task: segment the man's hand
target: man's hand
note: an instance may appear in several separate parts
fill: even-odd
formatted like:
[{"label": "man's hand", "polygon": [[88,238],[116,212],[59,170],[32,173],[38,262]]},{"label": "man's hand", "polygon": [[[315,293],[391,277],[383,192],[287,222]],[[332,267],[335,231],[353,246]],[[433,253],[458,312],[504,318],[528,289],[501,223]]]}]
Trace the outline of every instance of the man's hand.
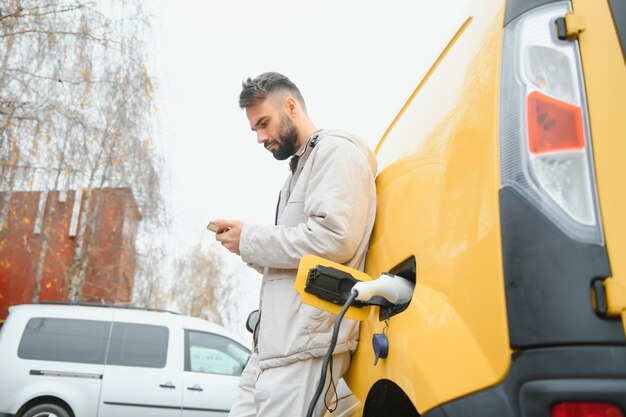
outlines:
[{"label": "man's hand", "polygon": [[233,253],[240,255],[239,247],[240,243],[240,237],[244,222],[236,220],[216,219],[212,221],[220,228],[216,234],[216,240],[222,244],[227,249]]}]

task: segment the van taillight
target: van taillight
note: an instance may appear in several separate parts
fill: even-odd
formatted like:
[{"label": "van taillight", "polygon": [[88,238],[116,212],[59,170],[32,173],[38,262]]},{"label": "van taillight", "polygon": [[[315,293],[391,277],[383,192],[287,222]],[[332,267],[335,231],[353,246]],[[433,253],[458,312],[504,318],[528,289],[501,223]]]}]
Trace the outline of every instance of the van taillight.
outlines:
[{"label": "van taillight", "polygon": [[576,150],[584,148],[584,132],[581,111],[580,107],[576,106],[554,99],[539,92],[535,91],[527,96],[527,108],[528,136],[530,152],[534,154],[563,151]]},{"label": "van taillight", "polygon": [[612,404],[607,403],[585,402],[563,402],[552,406],[551,417],[623,417],[623,413],[617,407]]},{"label": "van taillight", "polygon": [[535,8],[505,26],[503,44],[500,111],[501,129],[501,171],[502,185],[516,190],[566,234],[578,241],[600,245],[604,244],[598,204],[584,84],[577,40],[559,40],[556,34],[555,20],[570,12],[571,6],[567,0]]}]

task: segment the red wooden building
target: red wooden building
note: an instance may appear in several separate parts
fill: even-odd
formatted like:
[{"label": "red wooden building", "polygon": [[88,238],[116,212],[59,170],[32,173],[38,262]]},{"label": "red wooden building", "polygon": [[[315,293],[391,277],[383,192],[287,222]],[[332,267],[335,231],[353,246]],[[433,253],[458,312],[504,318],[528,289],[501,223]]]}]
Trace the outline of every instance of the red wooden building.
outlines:
[{"label": "red wooden building", "polygon": [[[72,276],[76,276],[82,253],[84,257],[84,280],[79,292],[79,301],[103,303],[122,303],[131,301],[134,281],[135,261],[134,243],[140,216],[136,201],[130,188],[106,188],[93,190],[90,194],[88,206],[86,192],[13,192],[10,196],[8,215],[0,228],[0,322],[5,319],[10,305],[41,301],[67,301],[72,285]],[[0,214],[5,208],[6,193],[0,193]],[[40,275],[39,295],[35,297],[37,275]],[[77,248],[79,240],[83,245]]]}]

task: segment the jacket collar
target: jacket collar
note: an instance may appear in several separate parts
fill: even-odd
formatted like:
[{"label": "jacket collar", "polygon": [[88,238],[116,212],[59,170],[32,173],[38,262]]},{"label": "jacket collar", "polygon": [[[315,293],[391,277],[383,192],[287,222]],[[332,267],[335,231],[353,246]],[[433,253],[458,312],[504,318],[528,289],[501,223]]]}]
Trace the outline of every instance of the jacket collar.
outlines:
[{"label": "jacket collar", "polygon": [[314,148],[318,141],[320,136],[321,129],[320,129],[312,133],[303,146],[301,146],[291,158],[289,162],[292,174],[294,174],[297,168],[300,159],[304,154],[309,147]]}]

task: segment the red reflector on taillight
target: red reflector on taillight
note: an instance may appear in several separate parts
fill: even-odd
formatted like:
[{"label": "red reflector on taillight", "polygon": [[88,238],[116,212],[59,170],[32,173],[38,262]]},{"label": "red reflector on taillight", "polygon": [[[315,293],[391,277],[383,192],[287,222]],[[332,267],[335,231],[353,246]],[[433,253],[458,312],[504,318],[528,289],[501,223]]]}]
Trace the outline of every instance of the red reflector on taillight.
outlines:
[{"label": "red reflector on taillight", "polygon": [[614,405],[607,403],[581,402],[563,402],[552,406],[551,417],[623,417],[622,412]]},{"label": "red reflector on taillight", "polygon": [[585,146],[581,111],[580,107],[565,103],[547,96],[535,90],[527,98],[528,131],[529,135],[529,145],[531,153],[541,153],[553,151],[579,149]]}]

